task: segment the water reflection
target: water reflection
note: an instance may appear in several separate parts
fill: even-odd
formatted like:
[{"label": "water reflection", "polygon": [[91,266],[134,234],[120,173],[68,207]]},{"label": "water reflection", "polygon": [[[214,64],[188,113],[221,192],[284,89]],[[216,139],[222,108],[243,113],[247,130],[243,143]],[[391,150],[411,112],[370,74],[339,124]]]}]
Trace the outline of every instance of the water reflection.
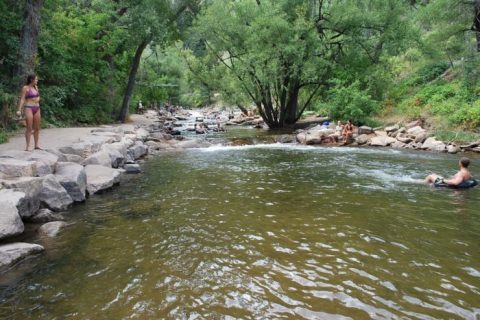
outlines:
[{"label": "water reflection", "polygon": [[479,317],[480,258],[478,235],[480,230],[478,190],[436,190],[417,182],[433,169],[447,171],[452,169],[451,156],[387,150],[320,148],[271,144],[258,146],[220,147],[164,155],[147,163],[143,177],[129,177],[117,191],[93,198],[87,203],[72,210],[71,219],[76,222],[69,231],[59,237],[57,250],[24,275],[16,277],[2,288],[0,316],[13,319],[38,318],[134,318],[215,319],[219,318],[396,319],[428,319],[451,318],[475,319]]}]

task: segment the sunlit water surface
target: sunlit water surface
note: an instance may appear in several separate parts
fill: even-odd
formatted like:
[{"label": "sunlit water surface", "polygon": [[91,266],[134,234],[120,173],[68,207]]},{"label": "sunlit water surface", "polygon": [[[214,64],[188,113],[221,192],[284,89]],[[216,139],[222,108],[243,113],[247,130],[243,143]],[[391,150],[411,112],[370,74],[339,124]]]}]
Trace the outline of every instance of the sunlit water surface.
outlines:
[{"label": "sunlit water surface", "polygon": [[[47,247],[46,254],[2,276],[0,319],[230,319],[280,319],[480,319],[480,189],[458,191],[432,188],[419,182],[428,172],[455,173],[458,156],[376,149],[309,147],[266,144],[254,146],[220,147],[165,154],[146,161],[143,175],[127,177],[115,191],[93,197],[85,204],[74,207],[66,214],[71,225],[54,241],[33,239]],[[478,171],[478,158],[472,167]]]}]

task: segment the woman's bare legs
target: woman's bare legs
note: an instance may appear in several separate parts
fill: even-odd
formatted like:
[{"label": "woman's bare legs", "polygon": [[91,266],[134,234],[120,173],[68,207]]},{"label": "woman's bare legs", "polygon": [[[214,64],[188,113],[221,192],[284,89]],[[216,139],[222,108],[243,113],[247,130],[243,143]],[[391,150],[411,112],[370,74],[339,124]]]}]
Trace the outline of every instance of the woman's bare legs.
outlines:
[{"label": "woman's bare legs", "polygon": [[33,123],[34,141],[35,149],[41,149],[39,146],[39,140],[40,126],[41,116],[41,112],[39,109],[33,116]]},{"label": "woman's bare legs", "polygon": [[24,109],[26,121],[26,129],[25,133],[26,145],[26,149],[24,150],[28,151],[29,149],[32,132],[34,120],[34,116],[31,109],[30,108],[26,108]]}]

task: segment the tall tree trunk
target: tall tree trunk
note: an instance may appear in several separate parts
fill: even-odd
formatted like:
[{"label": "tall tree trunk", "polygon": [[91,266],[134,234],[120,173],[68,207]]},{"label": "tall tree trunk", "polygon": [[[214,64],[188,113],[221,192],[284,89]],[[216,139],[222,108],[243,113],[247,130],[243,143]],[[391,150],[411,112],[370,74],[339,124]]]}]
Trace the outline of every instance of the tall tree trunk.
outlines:
[{"label": "tall tree trunk", "polygon": [[475,0],[474,7],[474,23],[473,23],[476,35],[477,47],[477,52],[480,52],[480,0]]},{"label": "tall tree trunk", "polygon": [[127,86],[123,100],[119,116],[119,120],[124,124],[126,120],[128,115],[129,106],[134,87],[136,75],[139,67],[142,54],[149,42],[150,41],[144,40],[137,48],[132,64],[130,72]]},{"label": "tall tree trunk", "polygon": [[38,51],[38,40],[40,29],[40,24],[41,16],[40,12],[43,5],[43,0],[26,0],[26,4],[23,21],[23,25],[20,40],[20,55],[17,67],[16,74],[17,80],[20,82],[25,79],[26,75],[34,73]]}]

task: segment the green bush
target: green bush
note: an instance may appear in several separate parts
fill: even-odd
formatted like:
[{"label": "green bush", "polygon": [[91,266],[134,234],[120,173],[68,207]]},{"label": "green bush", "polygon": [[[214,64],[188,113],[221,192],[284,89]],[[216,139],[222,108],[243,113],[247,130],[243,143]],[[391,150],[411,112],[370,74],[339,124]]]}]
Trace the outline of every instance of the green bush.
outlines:
[{"label": "green bush", "polygon": [[328,103],[325,108],[329,116],[333,119],[347,120],[352,119],[356,122],[364,122],[373,114],[378,111],[378,105],[377,101],[373,100],[367,92],[360,89],[360,83],[357,81],[347,87],[340,84],[331,89],[328,96],[329,96]]},{"label": "green bush", "polygon": [[0,129],[0,144],[8,142],[8,136],[6,132],[2,129]]}]

